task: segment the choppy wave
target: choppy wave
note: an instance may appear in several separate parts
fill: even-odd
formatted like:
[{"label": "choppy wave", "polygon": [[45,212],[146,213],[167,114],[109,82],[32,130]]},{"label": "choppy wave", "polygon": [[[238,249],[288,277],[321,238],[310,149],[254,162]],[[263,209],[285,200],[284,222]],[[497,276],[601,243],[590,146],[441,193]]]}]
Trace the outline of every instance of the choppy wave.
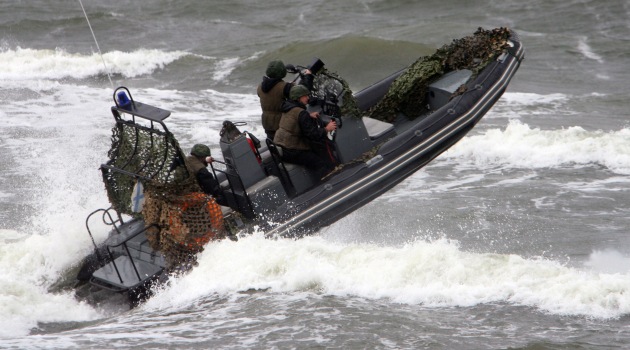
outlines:
[{"label": "choppy wave", "polygon": [[0,320],[0,338],[26,334],[42,322],[84,321],[102,317],[93,308],[77,301],[72,293],[50,294],[46,289],[45,280],[58,278],[58,265],[68,264],[68,259],[74,259],[69,252],[77,249],[70,246],[76,245],[76,241],[60,239],[52,240],[49,236],[35,235],[26,236],[10,230],[0,230],[0,271],[0,312],[3,316]]},{"label": "choppy wave", "polygon": [[503,103],[511,107],[516,106],[550,106],[557,107],[561,105],[566,102],[569,98],[566,94],[558,93],[544,95],[532,93],[514,92],[504,94],[501,98]]},{"label": "choppy wave", "polygon": [[[102,316],[90,306],[78,302],[72,293],[48,293],[48,287],[73,265],[78,263],[90,248],[89,237],[85,229],[85,218],[90,211],[107,205],[98,170],[106,150],[112,120],[107,114],[110,103],[105,100],[112,93],[107,89],[94,89],[51,83],[38,92],[31,91],[26,103],[19,100],[6,102],[1,116],[6,120],[1,131],[5,137],[0,144],[4,161],[17,171],[31,175],[20,180],[21,191],[16,191],[12,203],[17,209],[9,215],[23,224],[19,230],[0,230],[0,315],[0,338],[27,334],[41,322],[70,322],[91,320]],[[94,238],[103,240],[105,232]],[[6,187],[16,184],[7,182]]]},{"label": "choppy wave", "polygon": [[[528,55],[507,92],[470,134],[433,163],[438,170],[420,171],[405,186],[416,187],[419,180],[445,188],[469,181],[479,185],[481,198],[495,198],[516,216],[486,217],[497,210],[491,200],[466,209],[499,234],[512,233],[533,246],[524,254],[516,240],[506,250],[520,255],[467,253],[467,242],[419,241],[400,246],[387,237],[376,244],[351,243],[383,227],[370,225],[377,220],[329,228],[320,239],[266,241],[257,235],[208,247],[193,272],[176,280],[140,309],[92,322],[100,312],[75,301],[70,294],[49,294],[46,288],[92,247],[83,225],[87,213],[108,203],[98,171],[110,142],[112,90],[103,84],[106,73],[100,55],[91,53],[92,39],[77,1],[0,1],[0,51],[2,94],[0,153],[2,172],[0,200],[25,228],[0,227],[0,348],[213,347],[315,347],[417,347],[439,343],[445,348],[484,348],[583,347],[587,344],[626,348],[629,286],[628,254],[605,250],[622,242],[627,229],[623,198],[628,189],[628,130],[624,84],[628,79],[628,4],[620,1],[585,1],[553,2],[493,1],[485,4],[407,1],[315,2],[300,6],[284,1],[192,2],[156,0],[84,3],[100,42],[107,48],[104,58],[115,80],[127,76],[135,99],[174,111],[167,123],[185,149],[199,141],[218,149],[218,128],[223,119],[245,120],[258,129],[260,109],[254,90],[268,60],[278,57],[295,64],[306,64],[317,55],[349,81],[355,92],[459,36],[470,34],[477,27],[511,26],[522,36]],[[486,190],[487,168],[541,168],[588,168],[583,176],[565,176],[561,192],[577,187],[616,205],[591,208],[580,194],[556,201],[537,195],[533,206],[516,207],[516,201],[503,200],[515,192]],[[431,223],[442,220],[469,228],[462,211],[434,201],[439,196],[425,196],[426,203],[450,214],[431,222],[391,215],[389,226],[415,237],[413,222],[423,222],[421,232],[438,232],[448,225]],[[581,260],[592,251],[584,269],[570,268],[554,261],[523,258],[539,253],[538,246],[556,256],[570,250]],[[295,309],[296,318],[281,312],[259,313],[257,303],[290,308],[304,296],[325,301],[315,308]],[[499,171],[488,181],[517,182],[540,171]],[[350,319],[332,323],[325,313],[347,313]],[[405,320],[425,317],[416,305],[430,307],[427,323]],[[519,230],[521,222],[536,225],[538,215],[549,225]],[[386,310],[396,302],[414,306],[406,310]],[[409,198],[418,192],[394,190],[398,196]],[[218,294],[220,307],[203,303]],[[236,293],[250,288],[269,289],[259,293]],[[589,322],[594,318],[620,317],[615,321]],[[360,317],[373,311],[374,325]],[[382,303],[384,312],[363,306]],[[539,318],[520,314],[532,308]],[[406,329],[426,329],[420,337]],[[16,190],[14,182],[33,182]],[[358,342],[346,343],[342,331]],[[250,331],[254,322],[262,323],[260,330]],[[225,339],[246,335],[226,345]],[[549,235],[537,236],[539,230],[550,230]],[[588,317],[560,317],[556,315],[584,315]],[[557,203],[557,213],[546,210]],[[315,323],[316,332],[304,331]],[[400,203],[411,208],[415,201]]]},{"label": "choppy wave", "polygon": [[627,269],[623,274],[610,274],[568,268],[554,261],[525,259],[516,255],[480,254],[461,251],[456,242],[443,240],[429,242],[417,241],[398,248],[369,244],[343,244],[327,241],[319,237],[312,237],[299,240],[267,240],[258,235],[242,239],[237,243],[226,241],[208,246],[200,258],[200,265],[189,274],[174,281],[146,304],[147,308],[168,308],[179,305],[187,305],[212,294],[227,294],[254,289],[277,293],[309,292],[326,295],[351,296],[373,299],[387,299],[397,303],[419,304],[429,307],[473,306],[478,304],[502,302],[535,307],[550,313],[566,315],[584,315],[606,318],[630,313],[630,282]]},{"label": "choppy wave", "polygon": [[480,168],[497,167],[540,168],[570,166],[584,166],[599,165],[619,174],[630,174],[630,129],[626,128],[615,131],[589,131],[579,126],[552,130],[545,130],[527,125],[517,120],[511,120],[505,130],[497,129],[491,129],[479,135],[469,136],[463,139],[455,146],[445,153],[446,158],[455,159],[459,162],[469,162]]},{"label": "choppy wave", "polygon": [[[271,50],[257,53],[253,57],[244,59],[244,64],[229,77],[244,82],[248,82],[254,77],[259,78],[270,60],[281,58],[286,63],[305,66],[311,63],[315,56],[323,60],[327,68],[339,74],[348,81],[355,92],[372,84],[409,65],[421,56],[432,53],[435,49],[429,46],[400,40],[392,40],[356,35],[348,35],[313,41],[299,41]],[[220,71],[214,74],[223,75]]]},{"label": "choppy wave", "polygon": [[107,74],[118,74],[129,78],[153,73],[154,71],[162,69],[169,64],[189,54],[183,51],[165,51],[154,49],[141,49],[131,52],[112,51],[104,53],[102,57],[97,52],[87,55],[67,52],[61,49],[53,50],[39,50],[27,48],[8,49],[0,52],[0,60],[3,64],[3,68],[0,72],[0,79],[7,80],[54,79],[70,78],[83,79],[89,77]]},{"label": "choppy wave", "polygon": [[[535,307],[554,314],[584,315],[605,318],[630,314],[628,271],[603,269],[613,255],[594,254],[589,264],[595,271],[585,271],[569,268],[553,261],[525,259],[516,255],[483,254],[463,252],[454,241],[418,241],[402,247],[332,242],[321,238],[271,241],[254,236],[243,239],[237,244],[226,241],[211,245],[201,257],[199,266],[191,274],[176,280],[147,304],[148,309],[190,304],[213,293],[225,294],[251,289],[270,289],[270,293],[301,292],[387,300],[430,307],[468,306],[499,302]],[[8,141],[2,146],[19,156],[24,148],[32,159],[43,154],[48,160],[39,186],[41,214],[33,218],[33,232],[0,231],[0,271],[7,271],[0,279],[0,311],[10,321],[0,322],[0,337],[26,334],[40,322],[64,322],[83,321],[102,317],[98,311],[76,301],[71,294],[49,294],[45,288],[69,266],[78,261],[91,246],[84,228],[85,214],[106,202],[97,169],[105,154],[112,120],[109,111],[111,91],[48,82],[25,110],[23,101],[11,101],[1,113],[21,116],[7,119],[8,125],[19,132],[28,126],[28,134]],[[443,157],[483,169],[487,167],[552,167],[599,164],[621,174],[630,173],[629,128],[613,131],[588,131],[580,127],[550,130],[536,129],[515,119],[504,129],[490,129],[481,134],[467,136]],[[218,130],[222,119],[246,120],[258,134],[259,107],[256,95],[225,93],[209,90],[191,92],[153,89],[132,90],[137,99],[175,111],[168,123],[184,148],[200,140],[207,140],[214,150],[218,147]],[[535,95],[508,95],[507,105],[529,106],[542,101]],[[541,102],[550,107],[566,102],[566,96],[557,93]],[[17,164],[22,171],[37,172],[39,165],[26,158]],[[86,169],[91,169],[89,175],[70,180]],[[86,111],[99,117],[86,118]]]}]

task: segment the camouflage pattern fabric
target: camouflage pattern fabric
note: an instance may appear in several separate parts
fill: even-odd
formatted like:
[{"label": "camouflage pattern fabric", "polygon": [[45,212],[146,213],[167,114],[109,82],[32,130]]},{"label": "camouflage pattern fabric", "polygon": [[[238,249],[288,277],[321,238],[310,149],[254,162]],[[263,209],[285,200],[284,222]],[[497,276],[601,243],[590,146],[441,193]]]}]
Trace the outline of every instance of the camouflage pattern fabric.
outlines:
[{"label": "camouflage pattern fabric", "polygon": [[383,99],[367,112],[368,117],[393,123],[399,112],[404,114],[408,119],[414,119],[428,112],[425,105],[418,101],[424,101],[429,85],[442,75],[455,70],[467,69],[473,72],[473,79],[489,63],[494,60],[507,48],[510,31],[506,28],[498,28],[491,30],[486,30],[479,28],[473,35],[454,40],[451,44],[443,46],[430,56],[421,57],[415,62],[400,76],[393,82]]},{"label": "camouflage pattern fabric", "polygon": [[360,112],[348,83],[337,74],[324,68],[315,76],[312,95],[323,101],[332,94],[339,99],[339,104],[342,117],[353,117],[358,118],[364,116],[393,123],[400,112],[410,119],[414,119],[428,112],[424,101],[430,84],[446,73],[456,70],[467,69],[473,72],[472,80],[485,67],[505,50],[510,33],[508,28],[498,28],[490,30],[479,28],[473,35],[454,40],[451,44],[446,45],[437,50],[433,55],[421,57],[408,67],[409,68],[393,82],[385,96],[373,107],[365,113]]},{"label": "camouflage pattern fabric", "polygon": [[174,266],[192,261],[195,254],[201,252],[206,244],[212,240],[226,237],[221,208],[212,197],[200,192],[193,192],[183,195],[160,195],[155,192],[148,192],[143,212],[146,222],[158,224],[162,229],[158,231],[154,230],[147,234],[147,238],[153,249],[161,251],[165,257],[169,266]]},{"label": "camouflage pattern fabric", "polygon": [[[110,159],[107,165],[120,170],[115,172],[103,167],[103,176],[110,203],[120,213],[144,218],[146,226],[159,225],[159,230],[149,229],[147,237],[153,249],[162,252],[170,266],[175,266],[193,261],[195,254],[201,251],[206,243],[213,239],[223,238],[225,234],[221,209],[211,196],[204,195],[194,177],[190,175],[183,161],[183,154],[175,137],[169,131],[159,134],[149,128],[136,127],[118,123],[112,130],[112,145],[108,155]],[[144,202],[142,213],[136,213],[131,210],[132,192],[136,181],[141,181],[144,185]],[[179,166],[170,167],[174,159],[181,159]]]},{"label": "camouflage pattern fabric", "polygon": [[[140,178],[151,179],[147,182],[154,182],[164,184],[172,184],[177,187],[184,180],[189,177],[186,171],[171,171],[170,166],[171,162],[181,154],[177,141],[170,132],[165,136],[158,136],[148,130],[131,127],[125,124],[117,124],[112,131],[112,145],[108,153],[109,160],[106,165],[114,167],[122,171],[107,171],[103,168],[103,176],[109,200],[112,205],[118,212],[130,215],[137,216],[131,209],[131,199],[133,187],[137,179],[129,174],[136,174]],[[150,184],[144,182],[145,190]]]},{"label": "camouflage pattern fabric", "polygon": [[311,95],[322,101],[323,101],[332,96],[338,99],[338,104],[340,107],[341,116],[348,117],[360,118],[361,116],[358,106],[348,83],[336,73],[328,70],[323,67],[315,77],[313,83],[313,90],[311,91]]}]

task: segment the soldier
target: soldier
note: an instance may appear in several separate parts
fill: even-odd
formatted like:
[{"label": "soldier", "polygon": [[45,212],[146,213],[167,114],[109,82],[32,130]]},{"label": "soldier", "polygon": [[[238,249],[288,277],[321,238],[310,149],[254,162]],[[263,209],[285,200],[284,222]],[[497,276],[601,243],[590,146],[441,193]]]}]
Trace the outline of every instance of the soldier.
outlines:
[{"label": "soldier", "polygon": [[290,89],[290,99],[282,103],[282,117],[273,142],[282,147],[283,151],[282,159],[290,163],[301,164],[314,171],[320,178],[333,170],[336,163],[328,144],[327,133],[337,129],[336,121],[332,120],[324,126],[317,112],[309,113],[306,109],[310,92],[305,86],[297,85]]},{"label": "soldier", "polygon": [[208,171],[207,166],[214,160],[211,156],[211,152],[208,146],[201,144],[195,144],[192,148],[189,156],[186,157],[186,164],[189,170],[195,177],[199,185],[204,192],[213,196],[218,204],[225,206],[227,206],[226,199],[218,181],[212,173]]},{"label": "soldier", "polygon": [[[287,73],[287,69],[281,60],[274,60],[269,63],[262,81],[257,88],[257,93],[259,97],[262,111],[262,124],[266,134],[269,139],[273,140],[275,133],[279,126],[280,120],[282,113],[281,107],[283,102],[289,97],[290,89],[294,84],[283,80]],[[300,84],[305,86],[310,90],[314,81],[311,73],[308,69],[303,72]]]}]

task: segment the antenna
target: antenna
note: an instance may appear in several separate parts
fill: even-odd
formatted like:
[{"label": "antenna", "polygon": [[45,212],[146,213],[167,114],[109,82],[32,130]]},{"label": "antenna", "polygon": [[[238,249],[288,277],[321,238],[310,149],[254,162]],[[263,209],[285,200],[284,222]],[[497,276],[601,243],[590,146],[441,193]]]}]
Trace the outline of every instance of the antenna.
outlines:
[{"label": "antenna", "polygon": [[113,88],[114,88],[114,84],[113,84],[109,70],[106,64],[103,56],[93,30],[86,12],[82,3],[82,0],[79,0],[80,5],[82,9],[87,22],[91,32],[100,56],[101,58],[110,83],[112,87]]}]

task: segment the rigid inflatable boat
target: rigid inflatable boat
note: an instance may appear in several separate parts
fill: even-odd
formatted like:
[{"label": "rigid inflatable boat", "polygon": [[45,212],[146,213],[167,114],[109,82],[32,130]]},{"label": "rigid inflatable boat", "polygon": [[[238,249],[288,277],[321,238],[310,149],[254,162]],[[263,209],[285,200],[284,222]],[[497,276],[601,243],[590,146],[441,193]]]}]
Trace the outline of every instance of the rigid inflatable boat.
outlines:
[{"label": "rigid inflatable boat", "polygon": [[[322,118],[335,118],[339,127],[329,138],[332,150],[340,165],[324,178],[318,178],[306,168],[282,161],[282,149],[270,140],[260,141],[253,135],[239,131],[242,124],[225,121],[220,142],[223,160],[216,156],[209,168],[220,182],[227,205],[219,206],[212,197],[201,192],[184,164],[185,154],[165,123],[171,112],[136,100],[127,88],[121,87],[114,92],[114,106],[110,107],[115,121],[109,160],[100,167],[112,207],[93,211],[85,221],[90,237],[95,226],[106,227],[110,232],[105,242],[94,242],[95,252],[85,258],[76,277],[77,296],[84,297],[99,292],[126,293],[134,303],[148,296],[151,285],[165,281],[169,274],[188,269],[195,265],[194,256],[214,240],[228,238],[236,240],[256,227],[270,237],[299,237],[331,224],[381,195],[427,164],[467,134],[502,95],[523,59],[524,51],[517,34],[507,28],[493,30],[500,38],[490,38],[482,50],[476,45],[454,52],[444,49],[471,43],[466,41],[458,42],[437,51],[440,55],[427,57],[356,93],[352,93],[342,79],[324,69],[316,74],[309,111],[319,111]],[[426,76],[419,76],[431,64],[438,69]],[[475,35],[489,33],[480,29]]]}]

